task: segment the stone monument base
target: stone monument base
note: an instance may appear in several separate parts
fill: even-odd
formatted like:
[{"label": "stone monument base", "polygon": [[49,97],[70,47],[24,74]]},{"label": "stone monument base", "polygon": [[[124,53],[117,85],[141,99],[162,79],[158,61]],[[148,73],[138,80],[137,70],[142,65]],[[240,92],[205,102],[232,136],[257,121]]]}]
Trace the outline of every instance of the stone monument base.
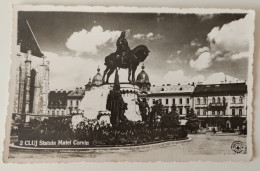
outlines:
[{"label": "stone monument base", "polygon": [[[107,110],[106,109],[107,97],[109,93],[113,88],[113,84],[104,84],[104,85],[97,87],[92,87],[90,91],[86,91],[84,97],[81,102],[79,106],[79,108],[82,112],[84,117],[88,119],[97,119],[98,114],[108,114],[111,112]],[[141,117],[138,105],[136,104],[138,91],[139,91],[139,88],[135,85],[127,83],[120,83],[120,89],[124,102],[128,104],[128,110],[125,111],[125,115],[129,121],[141,121]]]}]

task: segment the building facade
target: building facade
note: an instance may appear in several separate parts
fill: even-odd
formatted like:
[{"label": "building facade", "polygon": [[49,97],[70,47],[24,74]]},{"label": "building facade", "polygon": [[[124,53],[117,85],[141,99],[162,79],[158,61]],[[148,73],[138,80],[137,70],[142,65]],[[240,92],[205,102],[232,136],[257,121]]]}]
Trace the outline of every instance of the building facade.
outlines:
[{"label": "building facade", "polygon": [[162,104],[163,106],[164,104],[166,114],[169,113],[173,104],[175,105],[180,116],[180,118],[185,118],[185,117],[189,111],[192,106],[193,102],[192,94],[194,89],[194,86],[187,84],[189,85],[174,85],[166,84],[168,85],[156,86],[152,86],[150,91],[149,91],[147,95],[148,101],[149,106],[152,106],[154,104],[156,100],[160,100]]},{"label": "building facade", "polygon": [[194,99],[193,104],[196,114],[200,118],[201,122],[201,126],[205,128],[210,127],[232,128],[236,128],[236,124],[232,124],[232,120],[239,120],[244,121],[247,115],[247,87],[246,83],[224,83],[220,84],[197,85],[194,90],[193,97]]},{"label": "building facade", "polygon": [[56,90],[54,91],[50,91],[48,97],[48,115],[54,117],[64,116],[68,116],[70,113],[67,107],[67,103],[68,95],[73,91],[63,90]]},{"label": "building facade", "polygon": [[185,118],[185,117],[189,111],[192,106],[193,102],[192,94],[194,90],[194,86],[189,84],[185,85],[183,85],[177,84],[179,85],[164,84],[161,86],[154,86],[156,85],[151,86],[148,75],[144,70],[144,66],[142,66],[142,71],[138,74],[136,82],[140,89],[139,93],[139,97],[142,98],[146,98],[147,102],[148,102],[149,106],[153,106],[155,103],[155,101],[160,100],[164,108],[166,114],[170,112],[171,111],[171,107],[174,103],[177,108],[177,110],[180,116],[180,118]]},{"label": "building facade", "polygon": [[81,88],[83,87],[78,88],[78,86],[75,90],[68,94],[67,99],[67,110],[68,114],[75,114],[79,113],[79,106],[85,94],[85,89]]}]

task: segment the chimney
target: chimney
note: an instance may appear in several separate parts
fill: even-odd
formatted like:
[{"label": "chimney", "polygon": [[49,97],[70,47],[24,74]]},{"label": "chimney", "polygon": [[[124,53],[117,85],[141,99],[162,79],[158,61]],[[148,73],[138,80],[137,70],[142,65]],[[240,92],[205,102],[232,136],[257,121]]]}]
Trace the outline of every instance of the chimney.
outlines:
[{"label": "chimney", "polygon": [[55,93],[57,93],[58,89],[55,89]]}]

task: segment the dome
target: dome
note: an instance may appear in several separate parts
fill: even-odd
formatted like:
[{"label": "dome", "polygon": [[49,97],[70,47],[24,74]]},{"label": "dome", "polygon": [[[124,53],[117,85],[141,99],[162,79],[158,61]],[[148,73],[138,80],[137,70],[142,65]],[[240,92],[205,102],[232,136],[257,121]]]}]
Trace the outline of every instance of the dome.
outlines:
[{"label": "dome", "polygon": [[144,71],[145,68],[143,64],[142,69],[142,70],[138,75],[136,81],[138,83],[150,83],[148,74]]},{"label": "dome", "polygon": [[100,69],[99,68],[97,69],[98,73],[93,77],[92,81],[92,85],[94,86],[98,86],[102,85],[103,81],[102,83],[102,75],[100,73]]}]

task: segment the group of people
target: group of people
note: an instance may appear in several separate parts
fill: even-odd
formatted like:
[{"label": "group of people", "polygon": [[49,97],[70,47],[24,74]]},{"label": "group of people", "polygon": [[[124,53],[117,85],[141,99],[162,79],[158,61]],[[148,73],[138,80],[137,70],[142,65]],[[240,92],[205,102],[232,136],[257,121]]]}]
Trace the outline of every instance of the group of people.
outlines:
[{"label": "group of people", "polygon": [[142,119],[143,122],[148,122],[150,125],[155,123],[156,119],[159,116],[157,115],[161,115],[163,111],[162,110],[163,106],[160,100],[156,100],[154,103],[154,105],[150,108],[148,103],[144,97],[142,100],[139,98],[138,98],[136,103],[138,104]]}]

